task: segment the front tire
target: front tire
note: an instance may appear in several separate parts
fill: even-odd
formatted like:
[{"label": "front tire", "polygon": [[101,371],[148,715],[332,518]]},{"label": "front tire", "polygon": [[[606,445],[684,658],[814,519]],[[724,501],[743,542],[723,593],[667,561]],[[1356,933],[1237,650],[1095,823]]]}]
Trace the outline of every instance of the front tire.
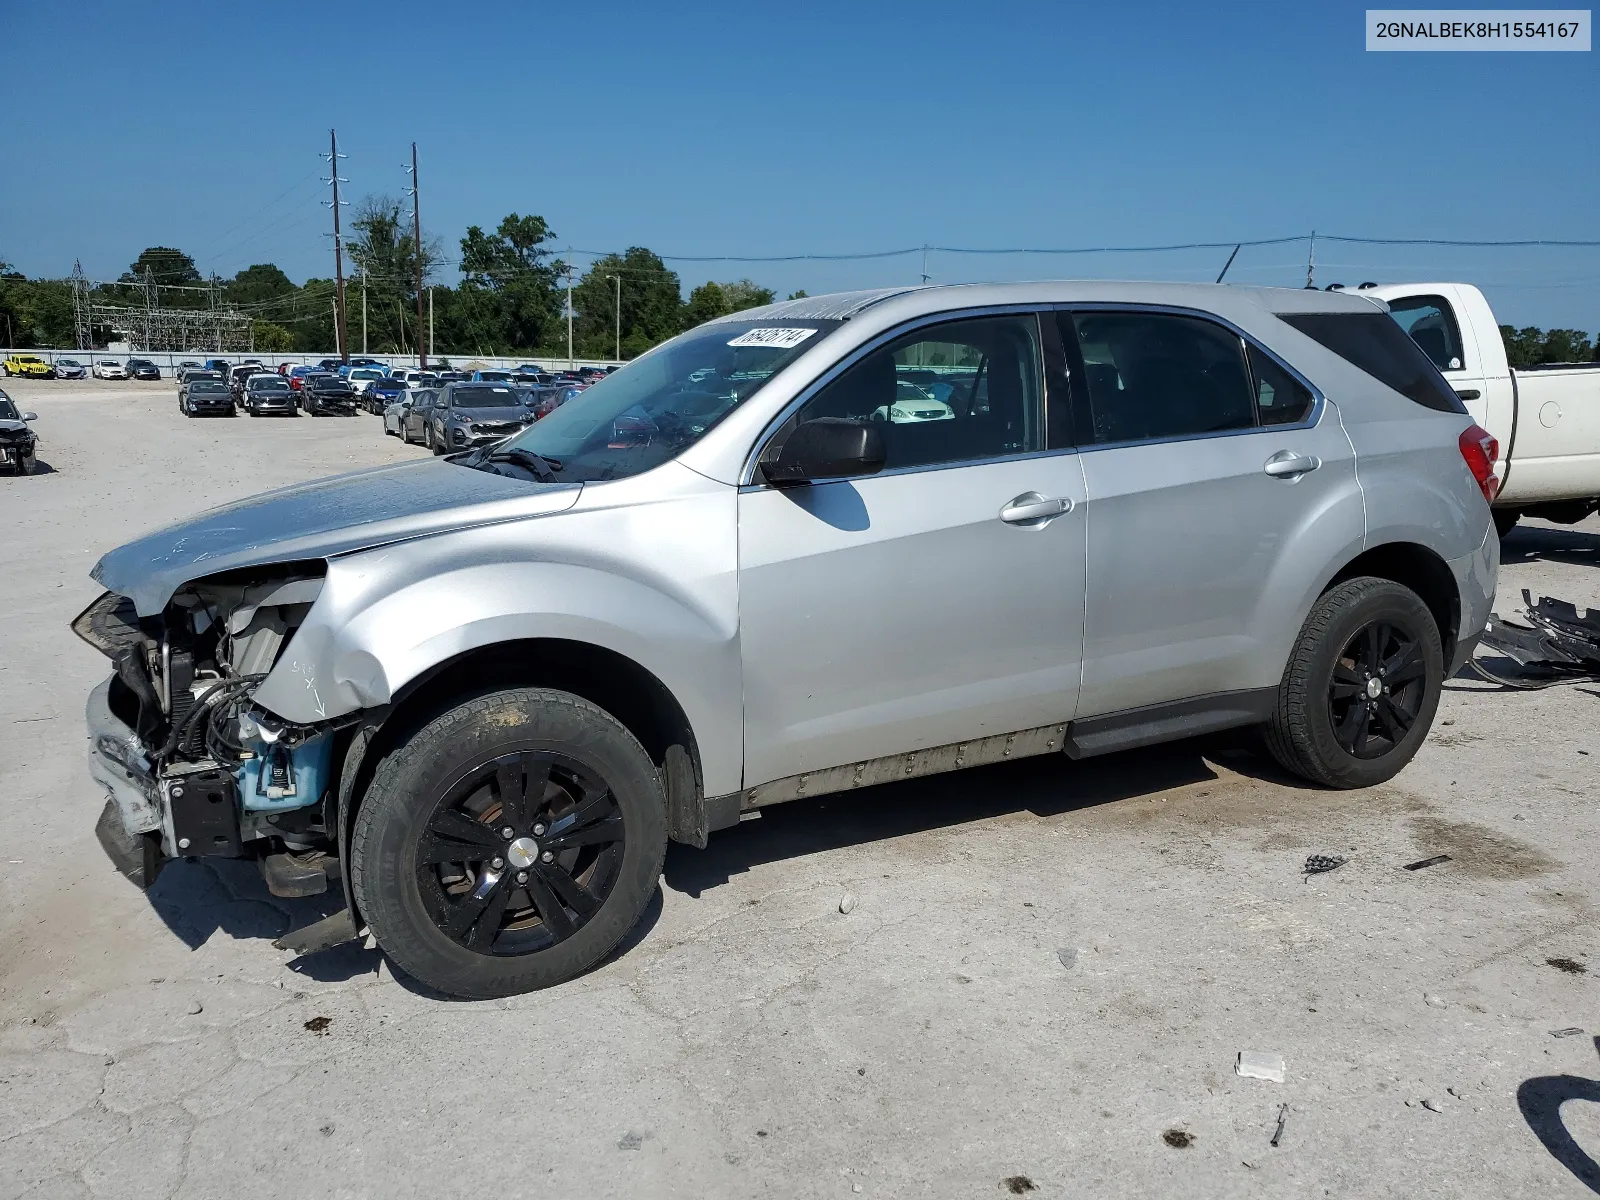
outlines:
[{"label": "front tire", "polygon": [[657,891],[666,845],[665,797],[659,773],[637,740],[609,714],[569,692],[519,687],[490,693],[460,702],[424,727],[380,762],[354,822],[351,846],[351,884],[363,917],[383,950],[403,970],[431,988],[461,998],[492,998],[564,983],[599,963],[639,921]]},{"label": "front tire", "polygon": [[1425,739],[1438,707],[1444,676],[1443,646],[1433,614],[1413,591],[1390,580],[1360,576],[1337,585],[1318,598],[1304,624],[1278,689],[1276,710],[1266,729],[1267,748],[1284,768],[1312,782],[1332,788],[1361,788],[1385,782],[1407,765]]}]

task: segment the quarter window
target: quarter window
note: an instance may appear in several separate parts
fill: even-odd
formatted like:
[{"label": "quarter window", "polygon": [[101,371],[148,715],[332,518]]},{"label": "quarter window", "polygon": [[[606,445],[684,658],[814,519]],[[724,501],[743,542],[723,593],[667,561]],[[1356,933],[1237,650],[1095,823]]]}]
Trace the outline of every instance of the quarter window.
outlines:
[{"label": "quarter window", "polygon": [[1255,426],[1257,404],[1240,337],[1209,321],[1177,315],[1133,312],[1073,313],[1068,324],[1082,355],[1096,443],[1116,443],[1202,435]]},{"label": "quarter window", "polygon": [[1261,425],[1293,424],[1304,420],[1309,414],[1315,399],[1310,390],[1260,349],[1251,344],[1247,351],[1255,393],[1258,418]]},{"label": "quarter window", "polygon": [[1042,397],[1040,344],[1036,317],[1030,314],[971,319],[922,328],[868,354],[811,398],[793,420],[794,424],[821,417],[850,418],[878,424],[885,444],[887,469],[982,460],[1038,450],[1042,447]]}]

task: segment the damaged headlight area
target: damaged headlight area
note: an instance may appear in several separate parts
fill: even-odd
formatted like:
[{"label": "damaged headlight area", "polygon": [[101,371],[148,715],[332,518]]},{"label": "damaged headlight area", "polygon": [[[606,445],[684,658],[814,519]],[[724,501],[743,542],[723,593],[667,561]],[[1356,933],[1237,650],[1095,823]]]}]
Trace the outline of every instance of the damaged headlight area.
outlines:
[{"label": "damaged headlight area", "polygon": [[302,725],[286,722],[254,704],[252,697],[319,596],[326,564],[312,562],[212,576],[179,588],[159,617],[138,617],[133,601],[109,591],[72,622],[75,633],[113,660],[114,675],[91,695],[88,707],[90,772],[109,794],[96,834],[120,870],[140,886],[149,887],[166,859],[192,856],[259,858],[270,890],[286,897],[326,891],[336,842],[324,807],[333,775],[335,739],[349,721]]}]

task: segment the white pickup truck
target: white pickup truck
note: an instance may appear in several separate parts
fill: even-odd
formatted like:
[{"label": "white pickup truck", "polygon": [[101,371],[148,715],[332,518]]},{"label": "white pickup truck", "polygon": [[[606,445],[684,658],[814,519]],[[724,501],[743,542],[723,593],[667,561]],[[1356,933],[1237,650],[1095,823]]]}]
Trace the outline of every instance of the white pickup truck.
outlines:
[{"label": "white pickup truck", "polygon": [[1460,283],[1411,283],[1363,286],[1355,290],[1385,301],[1396,319],[1439,368],[1476,422],[1497,438],[1501,452],[1496,469],[1502,483],[1494,503],[1495,524],[1503,538],[1524,514],[1563,523],[1576,523],[1600,508],[1600,362],[1549,365],[1511,369],[1493,311],[1477,286]]}]

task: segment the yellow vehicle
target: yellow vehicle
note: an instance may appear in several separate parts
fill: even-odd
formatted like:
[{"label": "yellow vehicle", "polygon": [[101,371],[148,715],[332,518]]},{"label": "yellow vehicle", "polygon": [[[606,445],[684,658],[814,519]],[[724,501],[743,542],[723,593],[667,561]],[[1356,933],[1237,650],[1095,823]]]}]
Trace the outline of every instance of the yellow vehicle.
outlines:
[{"label": "yellow vehicle", "polygon": [[51,378],[55,375],[51,364],[36,355],[14,354],[0,362],[0,375],[42,378]]}]

